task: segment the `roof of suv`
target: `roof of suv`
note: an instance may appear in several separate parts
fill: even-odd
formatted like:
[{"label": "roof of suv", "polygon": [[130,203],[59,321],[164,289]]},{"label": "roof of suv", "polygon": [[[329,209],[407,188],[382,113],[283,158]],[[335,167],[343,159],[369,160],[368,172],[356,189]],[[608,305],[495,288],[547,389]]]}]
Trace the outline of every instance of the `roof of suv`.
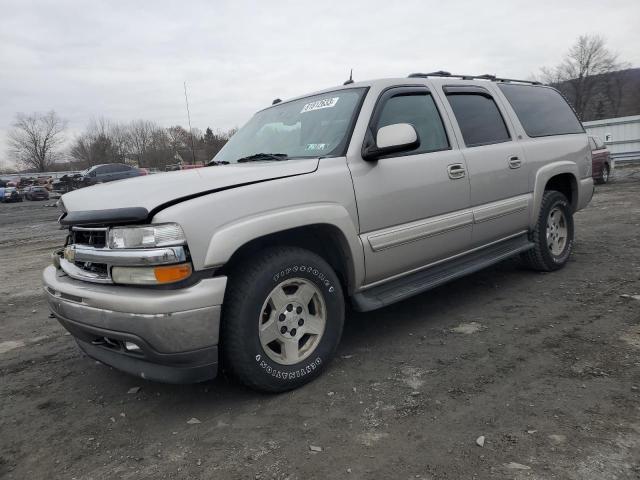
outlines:
[{"label": "roof of suv", "polygon": [[412,74],[407,77],[398,77],[375,79],[356,82],[345,82],[345,84],[307,93],[275,103],[266,108],[312,96],[349,89],[367,87],[377,87],[384,88],[389,86],[404,85],[424,85],[426,80],[436,85],[448,84],[473,85],[481,86],[490,83],[509,83],[513,84],[542,86],[546,87],[539,82],[526,80],[504,79],[489,75],[481,75],[477,76],[469,75],[460,75],[448,74],[448,72],[434,72],[425,74]]}]

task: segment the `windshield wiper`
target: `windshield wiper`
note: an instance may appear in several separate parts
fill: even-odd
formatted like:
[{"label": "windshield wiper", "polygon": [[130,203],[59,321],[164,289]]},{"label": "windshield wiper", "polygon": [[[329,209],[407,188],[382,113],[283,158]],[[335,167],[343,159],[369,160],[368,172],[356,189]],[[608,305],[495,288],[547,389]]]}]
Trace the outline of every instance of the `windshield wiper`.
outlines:
[{"label": "windshield wiper", "polygon": [[270,160],[277,161],[282,161],[288,159],[288,155],[281,153],[256,153],[256,154],[244,157],[237,160],[237,163],[244,163],[249,162]]},{"label": "windshield wiper", "polygon": [[206,165],[210,166],[227,165],[230,163],[227,161],[220,161],[212,160]]}]

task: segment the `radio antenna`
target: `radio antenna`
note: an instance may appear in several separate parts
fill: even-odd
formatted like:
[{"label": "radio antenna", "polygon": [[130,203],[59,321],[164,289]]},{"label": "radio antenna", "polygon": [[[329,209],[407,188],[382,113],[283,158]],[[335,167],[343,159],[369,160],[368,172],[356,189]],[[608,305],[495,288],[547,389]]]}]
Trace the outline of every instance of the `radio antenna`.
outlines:
[{"label": "radio antenna", "polygon": [[350,72],[350,76],[348,80],[343,83],[343,85],[348,85],[354,83],[354,81],[352,77],[353,69],[351,69]]},{"label": "radio antenna", "polygon": [[191,145],[192,155],[192,159],[194,166],[196,162],[195,158],[194,145],[191,122],[190,118],[190,114],[188,101],[186,85],[186,81],[185,80],[183,84],[184,86],[184,90],[186,107],[188,118],[189,129]]}]

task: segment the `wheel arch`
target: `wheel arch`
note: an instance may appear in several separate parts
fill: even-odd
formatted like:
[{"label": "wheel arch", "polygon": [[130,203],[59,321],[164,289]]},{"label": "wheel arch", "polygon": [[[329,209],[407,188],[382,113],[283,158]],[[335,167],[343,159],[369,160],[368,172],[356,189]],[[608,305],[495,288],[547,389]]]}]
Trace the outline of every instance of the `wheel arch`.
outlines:
[{"label": "wheel arch", "polygon": [[574,212],[578,209],[578,205],[580,196],[578,177],[578,166],[573,162],[558,162],[547,165],[539,169],[536,175],[533,200],[533,206],[530,219],[530,227],[533,228],[537,221],[540,212],[542,197],[545,191],[550,190],[554,190],[558,191],[566,196]]},{"label": "wheel arch", "polygon": [[265,248],[284,245],[305,248],[319,255],[327,261],[337,273],[347,294],[353,293],[364,280],[364,252],[355,226],[345,208],[339,205],[316,205],[274,212],[268,212],[224,226],[213,234],[205,259],[205,266],[219,266],[222,272],[228,273],[241,261]]}]

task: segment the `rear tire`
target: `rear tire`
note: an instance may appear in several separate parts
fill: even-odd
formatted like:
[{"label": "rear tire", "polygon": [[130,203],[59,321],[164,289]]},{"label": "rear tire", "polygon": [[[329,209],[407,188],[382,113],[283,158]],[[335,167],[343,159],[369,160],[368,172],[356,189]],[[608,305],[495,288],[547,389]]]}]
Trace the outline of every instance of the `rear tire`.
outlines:
[{"label": "rear tire", "polygon": [[609,165],[605,163],[606,164],[603,164],[601,173],[600,177],[595,180],[596,185],[597,184],[605,184],[609,182],[610,176],[610,169]]},{"label": "rear tire", "polygon": [[282,392],[302,386],[317,377],[333,357],[342,333],[345,311],[344,297],[338,277],[326,261],[312,252],[297,247],[278,247],[268,249],[236,266],[230,274],[223,307],[223,321],[221,331],[221,344],[223,367],[231,376],[252,389],[269,392]]},{"label": "rear tire", "polygon": [[566,264],[572,252],[574,239],[574,225],[572,208],[567,199],[562,193],[552,190],[544,191],[539,215],[537,223],[530,237],[534,244],[533,248],[523,253],[521,257],[525,265],[535,270],[548,272],[560,269]]},{"label": "rear tire", "polygon": [[609,165],[605,163],[603,166],[602,174],[601,179],[601,183],[604,184],[608,183],[610,178],[610,169]]}]

